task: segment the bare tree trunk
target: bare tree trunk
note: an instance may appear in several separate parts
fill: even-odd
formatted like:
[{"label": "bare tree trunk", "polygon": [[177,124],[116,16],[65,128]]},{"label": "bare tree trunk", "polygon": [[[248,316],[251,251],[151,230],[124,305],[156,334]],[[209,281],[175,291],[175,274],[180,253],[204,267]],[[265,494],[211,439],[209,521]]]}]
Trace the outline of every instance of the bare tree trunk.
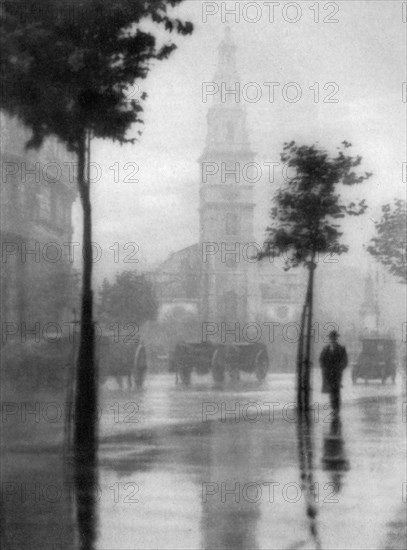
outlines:
[{"label": "bare tree trunk", "polygon": [[306,511],[310,533],[314,541],[317,550],[322,548],[318,530],[317,515],[318,511],[315,505],[313,451],[313,434],[310,405],[311,387],[310,380],[311,376],[311,347],[313,304],[313,294],[315,263],[315,254],[313,254],[312,259],[308,266],[309,272],[307,290],[301,318],[301,325],[297,356],[297,405],[298,409],[297,438],[301,485],[305,497]]},{"label": "bare tree trunk", "polygon": [[316,255],[313,255],[308,268],[309,272],[307,290],[301,318],[301,324],[299,340],[297,351],[297,404],[300,411],[308,410],[310,405],[311,386],[310,382],[311,374],[311,344],[312,328],[314,272],[316,266],[314,260]]},{"label": "bare tree trunk", "polygon": [[302,312],[300,328],[300,332],[298,345],[297,352],[297,366],[296,364],[297,372],[297,405],[299,410],[302,410],[303,389],[304,353],[304,335],[305,323],[308,305],[308,288]]},{"label": "bare tree trunk", "polygon": [[77,508],[81,548],[88,549],[92,547],[95,531],[93,508],[95,500],[97,444],[97,383],[94,346],[93,303],[92,284],[91,214],[90,191],[90,185],[87,176],[87,161],[86,157],[87,137],[85,131],[80,140],[78,155],[78,183],[83,213],[83,280],[81,310],[80,336],[77,366],[75,409],[74,451],[75,459],[75,480],[77,499]]},{"label": "bare tree trunk", "polygon": [[309,266],[309,280],[308,303],[308,311],[307,328],[305,352],[304,365],[304,382],[303,386],[304,390],[304,404],[305,410],[309,410],[310,403],[311,387],[310,381],[311,379],[311,345],[312,329],[313,307],[313,298],[314,276],[316,266],[314,261],[315,257],[314,253]]}]

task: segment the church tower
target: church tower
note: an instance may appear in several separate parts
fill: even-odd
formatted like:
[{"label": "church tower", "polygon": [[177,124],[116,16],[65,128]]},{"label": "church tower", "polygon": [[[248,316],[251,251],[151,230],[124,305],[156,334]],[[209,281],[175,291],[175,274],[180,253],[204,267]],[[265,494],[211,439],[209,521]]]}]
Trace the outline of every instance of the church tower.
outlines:
[{"label": "church tower", "polygon": [[256,261],[252,259],[256,248],[248,244],[253,242],[254,190],[255,168],[254,162],[255,154],[250,148],[246,123],[246,113],[241,101],[240,90],[240,80],[236,67],[236,49],[230,31],[227,27],[225,37],[219,47],[219,61],[212,88],[213,95],[207,116],[207,136],[205,150],[200,158],[201,168],[200,195],[200,246],[202,254],[201,297],[202,321],[232,325],[238,321],[241,325],[250,321],[251,274],[256,268]]},{"label": "church tower", "polygon": [[378,274],[376,271],[376,285],[374,282],[372,277],[369,273],[365,278],[364,295],[364,299],[359,312],[360,320],[360,326],[365,333],[372,333],[379,330],[380,324],[380,315],[378,303],[377,289],[378,285]]}]

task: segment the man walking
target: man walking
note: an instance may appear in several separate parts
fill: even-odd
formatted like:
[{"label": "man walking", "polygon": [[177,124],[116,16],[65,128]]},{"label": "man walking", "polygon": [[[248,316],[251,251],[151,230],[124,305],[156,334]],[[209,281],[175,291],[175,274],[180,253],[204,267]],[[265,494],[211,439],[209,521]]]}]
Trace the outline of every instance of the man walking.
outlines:
[{"label": "man walking", "polygon": [[343,370],[346,368],[348,361],[346,348],[338,343],[339,334],[334,330],[328,334],[330,343],[322,350],[320,357],[320,363],[322,371],[323,384],[322,393],[329,393],[331,405],[335,415],[339,414],[341,403],[340,394]]}]

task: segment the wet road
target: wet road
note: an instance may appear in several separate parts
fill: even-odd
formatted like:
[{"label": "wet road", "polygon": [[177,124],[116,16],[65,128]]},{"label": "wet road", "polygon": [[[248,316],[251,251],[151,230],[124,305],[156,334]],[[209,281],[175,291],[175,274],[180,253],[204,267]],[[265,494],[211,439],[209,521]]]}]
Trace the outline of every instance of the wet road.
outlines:
[{"label": "wet road", "polygon": [[[214,389],[210,378],[196,378],[189,390],[174,384],[173,376],[150,376],[142,393],[119,392],[112,381],[103,388],[100,404],[100,486],[97,505],[98,535],[97,550],[130,549],[258,549],[309,548],[384,549],[389,524],[405,513],[406,449],[406,423],[401,379],[395,386],[376,383],[352,385],[347,376],[344,382],[341,424],[333,423],[326,397],[315,390],[313,397],[314,407],[311,427],[314,436],[312,491],[307,493],[300,477],[297,442],[294,375],[271,374],[262,388],[250,377],[222,390]],[[310,516],[314,516],[314,534],[310,530]],[[317,377],[313,386],[319,388],[321,382]]]}]

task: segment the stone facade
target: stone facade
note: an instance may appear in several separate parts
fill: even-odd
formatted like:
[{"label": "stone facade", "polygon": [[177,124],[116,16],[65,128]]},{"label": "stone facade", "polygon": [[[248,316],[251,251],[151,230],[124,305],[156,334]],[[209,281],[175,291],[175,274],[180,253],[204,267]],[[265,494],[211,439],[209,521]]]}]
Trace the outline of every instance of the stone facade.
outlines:
[{"label": "stone facade", "polygon": [[[254,244],[255,189],[250,164],[255,162],[256,156],[250,145],[246,122],[246,110],[232,94],[222,94],[221,89],[230,90],[240,79],[236,67],[236,47],[228,31],[219,48],[219,64],[214,80],[220,92],[214,95],[207,114],[207,136],[205,149],[199,160],[201,164],[200,199],[200,228],[199,243],[173,254],[153,274],[160,306],[160,320],[171,319],[170,311],[176,311],[179,318],[185,311],[189,335],[193,316],[197,320],[196,340],[207,337],[205,331],[208,326],[213,340],[233,342],[260,339],[271,346],[280,363],[288,360],[295,351],[295,332],[290,336],[291,342],[284,341],[282,326],[299,321],[305,286],[295,271],[284,272],[282,262],[264,258],[260,263],[255,256],[261,246]],[[280,332],[273,335],[270,329],[270,322],[281,323]]]},{"label": "stone facade", "polygon": [[32,329],[38,322],[41,332],[48,323],[61,325],[63,321],[72,318],[72,291],[75,283],[70,258],[72,235],[72,205],[76,197],[75,160],[55,139],[48,138],[40,150],[24,148],[31,133],[15,119],[1,114],[1,234],[2,254],[1,299],[2,323],[13,323],[19,327],[18,332]]}]

